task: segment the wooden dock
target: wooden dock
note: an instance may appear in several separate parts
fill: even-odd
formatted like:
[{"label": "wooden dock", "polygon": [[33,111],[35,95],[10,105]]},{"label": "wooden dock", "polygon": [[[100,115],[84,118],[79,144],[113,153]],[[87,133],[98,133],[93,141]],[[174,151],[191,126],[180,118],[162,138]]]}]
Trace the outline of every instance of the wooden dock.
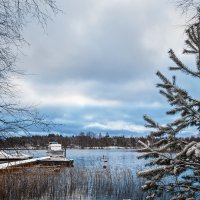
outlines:
[{"label": "wooden dock", "polygon": [[38,164],[47,165],[47,166],[58,165],[69,167],[73,167],[73,160],[59,159],[58,159],[46,158],[48,159],[38,160]]},{"label": "wooden dock", "polygon": [[9,162],[0,164],[0,170],[11,168],[16,168],[14,167],[22,166],[30,164],[30,165],[33,164],[52,165],[50,166],[55,165],[60,165],[68,167],[73,167],[73,160],[59,160],[51,159],[50,156],[48,156],[46,157],[36,158],[24,160]]}]

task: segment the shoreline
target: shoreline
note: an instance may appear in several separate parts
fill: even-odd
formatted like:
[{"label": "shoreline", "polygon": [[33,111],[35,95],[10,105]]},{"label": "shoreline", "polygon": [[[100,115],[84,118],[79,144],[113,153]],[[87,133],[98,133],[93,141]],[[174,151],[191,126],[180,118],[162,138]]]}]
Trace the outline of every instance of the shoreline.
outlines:
[{"label": "shoreline", "polygon": [[[93,149],[97,150],[108,149],[125,149],[136,150],[136,151],[141,149],[137,149],[132,147],[127,147],[113,146],[110,146],[106,147],[82,147],[84,148],[80,147],[71,147],[63,148],[67,150],[68,149],[75,149],[84,150],[88,149],[86,150],[91,149],[91,150]],[[11,148],[0,148],[0,150],[47,150],[47,147],[30,147],[26,148],[18,147],[13,148],[13,147]]]},{"label": "shoreline", "polygon": [[[68,147],[63,149],[68,150],[120,150],[118,149],[125,150],[129,150],[131,152],[146,153],[151,152],[150,150],[137,148],[127,147],[110,146],[106,147],[83,147],[85,148],[77,147],[71,147],[73,148]],[[19,148],[15,147],[17,148],[0,148],[0,151],[18,151],[25,150],[29,151],[30,150],[34,150],[38,151],[41,150],[46,150],[48,149],[44,147],[36,148],[38,147],[34,148],[35,147],[29,148]],[[175,153],[177,152],[169,151],[158,151],[156,152],[163,153]]]}]

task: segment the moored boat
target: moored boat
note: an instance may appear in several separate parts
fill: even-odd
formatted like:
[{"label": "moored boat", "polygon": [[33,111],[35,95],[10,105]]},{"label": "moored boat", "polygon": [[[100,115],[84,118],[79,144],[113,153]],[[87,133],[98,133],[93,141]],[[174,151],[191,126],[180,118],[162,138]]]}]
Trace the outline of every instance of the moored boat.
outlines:
[{"label": "moored boat", "polygon": [[65,157],[65,151],[62,147],[62,145],[56,142],[50,142],[48,146],[48,148],[47,155],[54,158],[60,158],[64,159]]}]

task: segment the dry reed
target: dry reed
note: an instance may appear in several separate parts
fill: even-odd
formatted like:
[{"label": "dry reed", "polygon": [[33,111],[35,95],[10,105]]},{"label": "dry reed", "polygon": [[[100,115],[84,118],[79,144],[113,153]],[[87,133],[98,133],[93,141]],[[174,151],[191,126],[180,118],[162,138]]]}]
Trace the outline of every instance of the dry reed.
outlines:
[{"label": "dry reed", "polygon": [[140,188],[142,184],[142,180],[137,178],[133,172],[129,169],[121,168],[110,169],[109,165],[106,169],[102,168],[84,169],[86,168],[75,168],[41,167],[33,166],[31,167],[25,167],[15,171],[8,171],[0,174],[0,199],[5,200],[66,200],[75,199],[88,200],[114,200],[123,199],[140,200],[144,199],[144,192],[142,192]]}]

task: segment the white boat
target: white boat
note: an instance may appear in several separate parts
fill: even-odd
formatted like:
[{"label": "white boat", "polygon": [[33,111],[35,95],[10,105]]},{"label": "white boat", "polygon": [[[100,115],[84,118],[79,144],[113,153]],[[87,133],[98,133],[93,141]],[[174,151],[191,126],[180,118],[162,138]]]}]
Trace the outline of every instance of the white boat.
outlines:
[{"label": "white boat", "polygon": [[9,154],[3,151],[0,151],[0,161],[7,160],[24,160],[32,158],[33,156],[27,154],[17,153],[13,154]]},{"label": "white boat", "polygon": [[60,158],[64,159],[65,157],[65,151],[62,147],[62,145],[56,142],[50,142],[48,146],[48,148],[47,155],[53,158]]}]

